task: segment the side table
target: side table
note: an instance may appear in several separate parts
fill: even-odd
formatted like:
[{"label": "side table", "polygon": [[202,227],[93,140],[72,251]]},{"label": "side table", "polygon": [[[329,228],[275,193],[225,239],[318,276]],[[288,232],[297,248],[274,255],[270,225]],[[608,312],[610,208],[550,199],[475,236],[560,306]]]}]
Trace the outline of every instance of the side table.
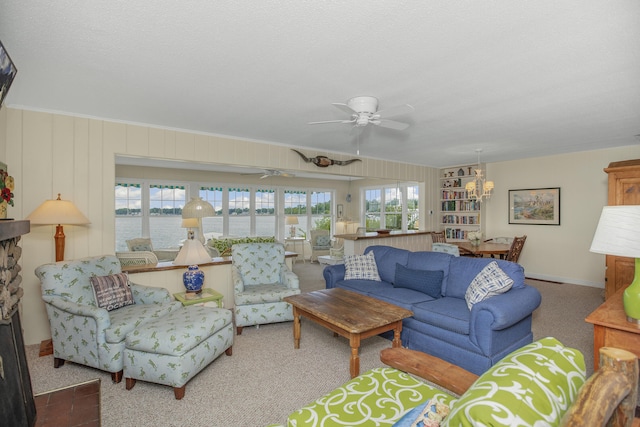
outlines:
[{"label": "side table", "polygon": [[640,325],[627,321],[622,301],[623,297],[624,288],[622,288],[586,317],[585,321],[594,325],[594,371],[599,370],[599,351],[601,347],[614,347],[629,351],[640,358]]},{"label": "side table", "polygon": [[296,247],[300,242],[301,246],[301,252],[298,253],[302,256],[303,263],[306,263],[305,256],[304,246],[305,246],[306,239],[302,237],[288,237],[284,239],[286,244],[287,243],[292,243],[294,252],[297,252]]},{"label": "side table", "polygon": [[200,294],[196,294],[193,298],[190,295],[188,299],[186,291],[174,294],[173,295],[175,299],[181,302],[183,306],[195,305],[199,305],[212,307],[223,308],[223,295],[216,291],[212,289],[208,288],[204,288]]}]

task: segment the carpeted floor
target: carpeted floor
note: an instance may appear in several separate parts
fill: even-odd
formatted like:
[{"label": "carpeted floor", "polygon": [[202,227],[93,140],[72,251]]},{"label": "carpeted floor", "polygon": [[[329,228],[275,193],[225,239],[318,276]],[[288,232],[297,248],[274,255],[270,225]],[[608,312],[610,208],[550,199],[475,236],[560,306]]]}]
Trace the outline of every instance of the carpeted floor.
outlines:
[{"label": "carpeted floor", "polygon": [[[185,399],[175,401],[172,388],[139,381],[132,390],[126,391],[124,383],[112,384],[110,375],[97,370],[69,363],[58,369],[54,369],[52,356],[38,357],[39,345],[26,346],[34,393],[39,393],[97,378],[101,379],[102,426],[162,427],[167,426],[262,426],[272,423],[283,423],[290,412],[314,400],[349,379],[349,365],[350,349],[346,340],[317,325],[303,319],[300,350],[293,350],[292,326],[290,322],[246,328],[241,336],[236,336],[232,356],[222,355],[187,384]],[[593,349],[592,326],[584,322],[584,318],[603,301],[603,290],[567,284],[558,284],[528,280],[529,284],[537,287],[543,294],[542,306],[534,313],[533,330],[535,339],[545,336],[555,336],[565,344],[583,351],[589,375],[593,370]],[[363,341],[360,352],[361,360],[361,372],[382,365],[378,357],[380,350],[389,346],[390,342],[377,336]],[[302,291],[308,291],[324,288],[321,265],[297,262],[293,269],[300,277]]]}]

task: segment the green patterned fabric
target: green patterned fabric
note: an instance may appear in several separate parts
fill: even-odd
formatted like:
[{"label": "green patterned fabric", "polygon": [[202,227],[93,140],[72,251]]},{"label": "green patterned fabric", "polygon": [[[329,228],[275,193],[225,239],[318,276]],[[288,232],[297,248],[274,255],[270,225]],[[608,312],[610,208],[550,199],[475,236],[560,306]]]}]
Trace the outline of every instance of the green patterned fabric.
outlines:
[{"label": "green patterned fabric", "polygon": [[586,373],[583,355],[578,351],[564,346],[555,338],[544,338],[521,348],[508,355],[487,371],[458,399],[451,395],[394,368],[378,368],[362,374],[310,404],[288,416],[287,427],[336,426],[392,426],[411,410],[432,398],[451,407],[451,412],[444,420],[440,426],[544,427],[558,425],[562,417],[575,399],[585,381]]},{"label": "green patterned fabric", "polygon": [[234,285],[235,319],[236,326],[240,327],[293,320],[292,307],[282,299],[300,293],[298,277],[286,266],[284,245],[277,243],[246,243],[234,245],[232,249],[232,280]]},{"label": "green patterned fabric", "polygon": [[586,372],[583,355],[579,351],[564,346],[555,338],[544,338],[519,349],[504,358],[482,375],[460,399],[453,404],[451,413],[442,426],[553,426],[558,425],[562,417],[576,397],[586,378]]},{"label": "green patterned fabric", "polygon": [[307,406],[291,414],[288,419],[288,427],[317,426],[391,426],[405,413],[429,399],[433,398],[442,403],[448,404],[453,400],[452,396],[425,383],[401,371],[391,368],[375,368],[353,379]]},{"label": "green patterned fabric", "polygon": [[230,238],[217,239],[213,238],[208,241],[207,244],[209,246],[216,249],[220,255],[218,256],[231,256],[232,250],[232,245],[240,243],[275,243],[276,241],[275,236],[267,236],[263,237],[252,237]]},{"label": "green patterned fabric", "polygon": [[149,287],[131,283],[131,289],[135,303],[109,312],[105,309],[97,307],[90,280],[91,276],[104,276],[121,272],[120,261],[114,256],[107,255],[41,265],[34,272],[41,282],[42,294],[50,324],[55,358],[71,361],[113,373],[123,371],[123,353],[125,346],[124,340],[127,333],[139,325],[156,320],[182,306],[179,302],[173,301],[170,294],[166,289]]},{"label": "green patterned fabric", "polygon": [[156,322],[143,325],[127,335],[124,365],[124,377],[147,381],[174,387],[181,387],[230,347],[233,343],[233,333],[232,314],[230,310],[225,309],[191,305],[177,310],[163,317]]}]

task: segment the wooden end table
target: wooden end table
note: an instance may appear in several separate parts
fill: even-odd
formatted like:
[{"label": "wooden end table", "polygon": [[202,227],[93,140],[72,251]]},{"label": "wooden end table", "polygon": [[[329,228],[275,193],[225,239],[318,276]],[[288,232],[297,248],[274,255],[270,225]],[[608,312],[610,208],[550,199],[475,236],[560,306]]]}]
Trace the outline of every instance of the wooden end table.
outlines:
[{"label": "wooden end table", "polygon": [[284,300],[293,306],[294,324],[293,328],[294,348],[299,350],[301,333],[300,317],[303,316],[348,339],[351,347],[350,369],[351,379],[359,375],[360,365],[358,352],[361,340],[391,330],[395,331],[392,346],[396,348],[401,346],[400,336],[402,328],[402,320],[413,315],[412,311],[368,296],[338,288],[332,288],[285,297]]},{"label": "wooden end table", "polygon": [[599,349],[602,347],[613,347],[623,349],[631,352],[640,358],[640,325],[627,321],[622,302],[624,289],[620,289],[611,297],[590,314],[586,317],[585,321],[594,325],[594,371],[599,370]]}]

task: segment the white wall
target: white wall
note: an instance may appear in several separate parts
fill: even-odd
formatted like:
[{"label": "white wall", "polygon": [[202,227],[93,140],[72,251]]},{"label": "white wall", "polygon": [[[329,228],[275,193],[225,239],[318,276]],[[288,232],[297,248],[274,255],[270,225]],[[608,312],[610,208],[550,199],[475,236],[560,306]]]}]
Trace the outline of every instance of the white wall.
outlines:
[{"label": "white wall", "polygon": [[[205,162],[324,173],[341,173],[346,175],[370,177],[388,177],[394,180],[424,182],[432,168],[365,158],[348,166],[322,169],[304,162],[286,146],[263,144],[208,135],[79,117],[2,107],[0,111],[0,159],[7,163],[11,174],[16,180],[15,207],[9,207],[9,217],[23,219],[45,200],[55,198],[58,192],[62,194],[62,198],[72,200],[91,221],[89,226],[65,226],[66,242],[65,260],[114,252],[115,242],[114,186],[116,154],[151,157],[192,162]],[[26,344],[34,344],[50,337],[49,327],[41,297],[39,281],[35,277],[34,270],[37,266],[55,260],[54,239],[55,226],[31,226],[31,232],[23,237],[21,244],[23,249],[22,266],[24,297],[21,302],[22,321]],[[339,160],[346,160],[349,156],[325,152],[306,152],[307,156],[326,155]]]},{"label": "white wall", "polygon": [[[528,277],[599,287],[604,287],[605,263],[604,255],[592,254],[589,250],[602,208],[607,204],[607,188],[608,176],[603,170],[610,162],[640,158],[640,145],[628,147],[592,151],[488,164],[487,177],[494,181],[496,187],[490,200],[485,202],[486,237],[528,235],[519,263],[523,265]],[[561,226],[508,224],[508,189],[544,188],[561,187]]]}]

